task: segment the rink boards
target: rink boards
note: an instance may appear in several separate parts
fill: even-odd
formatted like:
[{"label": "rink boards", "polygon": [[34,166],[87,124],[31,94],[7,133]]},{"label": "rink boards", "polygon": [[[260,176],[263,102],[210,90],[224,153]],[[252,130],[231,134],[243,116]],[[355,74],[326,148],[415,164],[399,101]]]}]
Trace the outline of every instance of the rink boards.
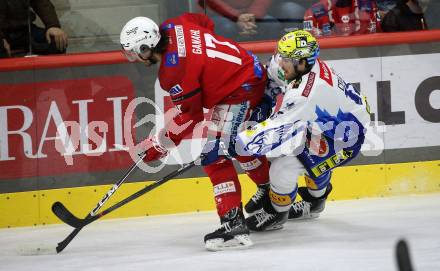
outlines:
[{"label": "rink boards", "polygon": [[[137,128],[129,127],[130,137],[125,135],[127,124],[123,121],[129,102],[135,97],[145,97],[156,102],[160,110],[170,109],[170,99],[154,87],[156,70],[145,70],[144,65],[119,62],[88,66],[86,58],[84,62],[70,66],[66,64],[46,69],[22,68],[5,71],[0,67],[0,173],[0,227],[10,227],[48,224],[61,222],[52,215],[50,208],[54,201],[61,201],[78,216],[85,216],[133,162],[126,150],[127,139],[142,138],[154,124],[146,124]],[[336,170],[332,181],[335,188],[330,196],[332,200],[351,199],[435,192],[440,191],[440,93],[440,43],[337,49],[324,49],[321,54],[344,78],[357,85],[367,97],[379,129],[375,135],[379,140],[365,146],[361,155],[348,166]],[[201,169],[198,167],[105,217],[110,218],[214,210],[211,184]],[[201,147],[185,142],[179,151],[165,168],[155,174],[146,174],[141,171],[134,173],[112,198],[106,207],[140,189],[153,180],[157,180],[177,168],[176,163],[188,162],[195,158]],[[69,132],[75,127],[91,127],[97,136],[90,132],[87,136],[78,138],[72,149],[61,149],[54,139],[57,133],[72,136]],[[244,202],[252,195],[256,188],[245,175],[241,175]],[[153,106],[140,106],[130,124],[155,111]],[[160,127],[164,122],[162,117],[156,119],[154,125]]]},{"label": "rink boards", "polygon": [[[334,189],[330,196],[330,200],[359,199],[369,197],[383,197],[410,194],[418,194],[440,191],[440,160],[434,161],[405,163],[347,166],[335,170],[332,181]],[[80,217],[85,217],[87,214],[110,188],[110,184],[109,185],[93,186],[0,194],[0,209],[1,219],[0,227],[8,227],[51,224],[60,222],[51,211],[51,205],[56,201],[61,201],[75,214]],[[103,219],[178,213],[214,210],[214,206],[211,183],[207,177],[199,177],[196,178],[175,179],[139,198],[118,210]],[[150,181],[124,184],[107,204],[107,207],[141,189],[152,182]],[[255,186],[245,174],[240,174],[243,200],[246,202],[256,190]],[[299,185],[305,185],[304,180],[300,179]]]}]

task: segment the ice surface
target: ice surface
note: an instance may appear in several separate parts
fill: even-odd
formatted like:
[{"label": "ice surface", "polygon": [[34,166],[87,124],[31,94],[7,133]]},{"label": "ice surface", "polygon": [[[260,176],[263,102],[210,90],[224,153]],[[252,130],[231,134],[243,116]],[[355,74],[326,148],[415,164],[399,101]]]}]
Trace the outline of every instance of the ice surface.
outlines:
[{"label": "ice surface", "polygon": [[[302,271],[311,270],[396,270],[394,251],[395,244],[400,237],[404,237],[408,242],[415,270],[440,270],[440,193],[427,195],[331,202],[328,203],[325,211],[318,219],[299,222],[288,222],[283,230],[264,233],[252,234],[254,245],[251,249],[219,252],[207,252],[203,246],[203,236],[217,227],[218,219],[214,212],[102,221],[97,221],[84,228],[66,249],[60,255],[50,255],[49,248],[53,248],[71,232],[72,228],[66,225],[58,225],[0,230],[0,270],[15,271],[81,270],[85,271],[112,270],[154,270],[158,271],[173,270],[294,270]],[[26,252],[39,247],[41,252],[39,256],[23,256]]]}]

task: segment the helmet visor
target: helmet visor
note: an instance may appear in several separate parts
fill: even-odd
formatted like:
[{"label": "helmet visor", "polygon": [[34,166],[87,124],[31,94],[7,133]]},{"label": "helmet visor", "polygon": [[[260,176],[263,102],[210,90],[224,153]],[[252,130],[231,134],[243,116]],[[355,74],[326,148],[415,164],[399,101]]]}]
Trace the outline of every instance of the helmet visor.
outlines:
[{"label": "helmet visor", "polygon": [[293,66],[295,66],[299,65],[299,61],[298,59],[282,56],[280,54],[280,62],[288,64],[293,64]]},{"label": "helmet visor", "polygon": [[129,50],[126,50],[122,44],[122,51],[126,58],[131,62],[149,60],[152,56],[152,51],[150,47],[146,45],[143,44],[138,48],[135,47]]},{"label": "helmet visor", "polygon": [[122,52],[129,62],[134,62],[138,60],[138,58],[137,54],[133,49],[127,50],[126,51],[123,45],[120,46],[122,47],[121,50]]}]

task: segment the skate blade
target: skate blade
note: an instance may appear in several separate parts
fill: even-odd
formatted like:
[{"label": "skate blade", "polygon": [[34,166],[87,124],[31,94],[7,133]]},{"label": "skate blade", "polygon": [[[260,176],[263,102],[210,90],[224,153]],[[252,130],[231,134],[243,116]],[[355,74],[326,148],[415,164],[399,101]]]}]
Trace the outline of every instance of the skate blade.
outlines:
[{"label": "skate blade", "polygon": [[253,243],[250,239],[249,235],[248,234],[244,234],[242,235],[238,235],[236,236],[232,239],[225,242],[223,238],[212,239],[207,241],[206,240],[205,246],[207,250],[212,251],[234,250],[242,249],[246,249],[253,245]]},{"label": "skate blade", "polygon": [[271,231],[278,230],[282,229],[284,226],[285,225],[272,225],[274,226],[269,226],[262,230],[260,228],[259,230],[249,229],[250,231],[258,233],[261,232]]},{"label": "skate blade", "polygon": [[268,231],[279,230],[283,228],[283,225],[272,225],[274,226],[269,226],[263,231]]},{"label": "skate blade", "polygon": [[302,216],[297,218],[288,218],[288,220],[293,221],[305,220],[314,219],[318,218],[320,215],[320,213],[312,213],[306,216]]}]

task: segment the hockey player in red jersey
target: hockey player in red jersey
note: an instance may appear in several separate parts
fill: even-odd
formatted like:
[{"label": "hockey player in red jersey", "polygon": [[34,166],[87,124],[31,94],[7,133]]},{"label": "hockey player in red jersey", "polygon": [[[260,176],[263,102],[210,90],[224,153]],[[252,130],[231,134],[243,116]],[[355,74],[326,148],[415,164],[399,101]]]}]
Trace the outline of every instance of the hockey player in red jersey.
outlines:
[{"label": "hockey player in red jersey", "polygon": [[246,247],[252,245],[241,207],[241,189],[237,174],[231,160],[224,156],[218,156],[220,141],[228,143],[228,153],[237,160],[250,178],[258,185],[269,182],[267,159],[263,156],[258,157],[240,156],[235,152],[235,137],[255,106],[259,103],[264,93],[266,77],[266,72],[256,56],[240,47],[236,42],[214,34],[214,24],[209,18],[201,14],[186,14],[166,20],[160,28],[151,19],[144,17],[136,17],[129,21],[122,29],[120,38],[123,52],[130,61],[140,61],[149,66],[160,62],[158,78],[161,87],[169,93],[173,102],[179,113],[172,119],[179,132],[169,125],[155,136],[147,139],[143,143],[146,148],[146,162],[156,160],[166,156],[169,149],[178,145],[185,136],[192,132],[196,124],[204,121],[203,108],[213,109],[211,122],[215,124],[215,129],[209,129],[208,141],[213,147],[202,161],[204,170],[212,182],[217,210],[222,226],[217,230],[205,236],[204,240],[207,250],[220,250],[232,247]]}]

